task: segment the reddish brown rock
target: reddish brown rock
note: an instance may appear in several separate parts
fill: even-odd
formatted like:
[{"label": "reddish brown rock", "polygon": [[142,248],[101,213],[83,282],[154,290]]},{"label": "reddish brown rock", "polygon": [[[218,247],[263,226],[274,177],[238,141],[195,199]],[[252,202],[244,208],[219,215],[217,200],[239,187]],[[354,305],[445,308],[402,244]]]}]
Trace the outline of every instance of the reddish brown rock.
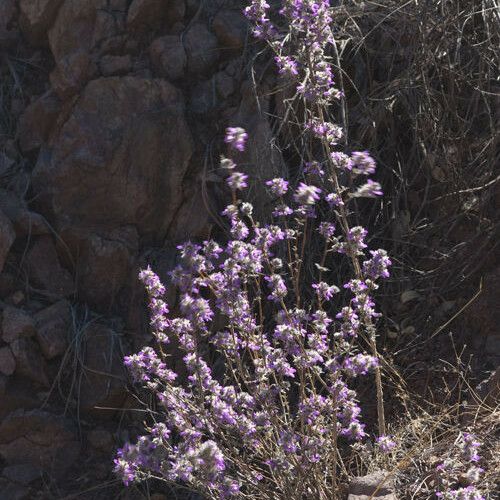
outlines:
[{"label": "reddish brown rock", "polygon": [[48,41],[47,36],[47,32],[54,21],[60,6],[64,0],[20,0],[20,26],[24,36],[30,43],[36,46],[47,45]]},{"label": "reddish brown rock", "polygon": [[2,271],[8,254],[11,247],[14,242],[15,238],[15,232],[10,220],[0,208],[0,272]]},{"label": "reddish brown rock", "polygon": [[16,367],[16,363],[10,347],[6,346],[1,348],[0,349],[0,373],[4,375],[11,376],[14,372]]},{"label": "reddish brown rock", "polygon": [[102,229],[87,229],[72,227],[60,230],[60,236],[73,255],[77,256],[76,269],[78,289],[78,296],[99,311],[104,311],[111,307],[121,289],[127,284],[131,267],[139,245],[137,230],[134,226],[124,226],[110,230]]},{"label": "reddish brown rock", "polygon": [[50,75],[50,79],[52,87],[58,96],[64,100],[69,98],[78,93],[89,80],[96,76],[98,68],[88,53],[81,51],[70,54],[59,62],[55,70]]},{"label": "reddish brown rock", "polygon": [[7,478],[0,478],[0,500],[29,500],[30,496],[30,491],[27,487],[8,480]]},{"label": "reddish brown rock", "polygon": [[18,123],[17,135],[22,152],[29,152],[37,149],[48,140],[51,129],[61,109],[61,102],[53,91],[48,91],[31,103],[20,117]]},{"label": "reddish brown rock", "polygon": [[132,60],[130,55],[125,55],[121,56],[117,55],[105,55],[100,59],[99,64],[99,68],[103,76],[123,75],[129,72],[132,68]]},{"label": "reddish brown rock", "polygon": [[240,50],[246,41],[248,29],[248,22],[247,20],[241,11],[231,10],[222,10],[214,18],[212,26],[218,41],[220,47],[227,49],[233,49]]},{"label": "reddish brown rock", "polygon": [[2,338],[4,341],[9,343],[21,338],[32,337],[35,333],[35,324],[33,318],[27,313],[21,309],[8,306],[3,310],[2,321]]},{"label": "reddish brown rock", "polygon": [[41,470],[37,467],[30,464],[19,464],[5,467],[2,472],[2,476],[7,479],[14,483],[15,483],[27,486],[28,485],[36,480],[41,478]]},{"label": "reddish brown rock", "polygon": [[189,74],[194,75],[207,75],[215,69],[219,56],[217,38],[208,29],[205,24],[195,23],[189,30],[185,36],[184,43],[187,55],[187,69]]},{"label": "reddish brown rock", "polygon": [[[122,0],[116,5],[112,5],[106,0],[65,0],[59,10],[55,21],[49,32],[49,39],[50,47],[56,63],[56,68],[52,73],[50,77],[53,88],[59,97],[66,99],[77,93],[91,79],[97,74],[97,67],[95,61],[95,55],[101,45],[108,39],[114,37],[124,30],[124,13],[126,1]],[[121,8],[123,14],[119,13]]]},{"label": "reddish brown rock", "polygon": [[186,7],[185,0],[169,0],[169,3],[165,13],[166,17],[166,22],[170,25],[181,22],[183,20],[186,13]]},{"label": "reddish brown rock", "polygon": [[186,53],[183,44],[178,36],[169,36],[171,35],[158,38],[153,41],[149,49],[150,58],[154,68],[159,75],[171,81],[177,80],[183,77],[185,74],[187,59]]},{"label": "reddish brown rock", "polygon": [[33,389],[33,383],[21,377],[11,376],[5,376],[0,373],[0,421],[9,413],[20,408],[28,409],[32,409],[40,405],[40,401],[36,396],[35,392]]},{"label": "reddish brown rock", "polygon": [[87,438],[90,445],[94,448],[100,451],[109,453],[113,449],[114,443],[112,434],[108,431],[104,429],[93,429],[87,434]]},{"label": "reddish brown rock", "polygon": [[75,426],[68,419],[40,410],[18,410],[8,415],[0,425],[0,455],[9,466],[21,464],[30,465],[39,469],[54,477],[61,477],[75,462],[80,452],[80,447]]},{"label": "reddish brown rock", "polygon": [[153,30],[159,27],[165,18],[168,0],[133,0],[129,8],[127,16],[127,27],[130,31],[137,32],[145,32],[149,30]]},{"label": "reddish brown rock", "polygon": [[48,234],[50,231],[45,218],[39,214],[32,211],[28,208],[26,202],[12,192],[0,188],[0,212],[3,212],[11,222],[17,237],[32,236],[44,234]]},{"label": "reddish brown rock", "polygon": [[70,305],[66,300],[62,300],[35,314],[34,318],[36,326],[36,338],[43,354],[46,359],[52,359],[64,353],[68,346],[69,329],[71,328],[72,318]]},{"label": "reddish brown rock", "polygon": [[57,137],[52,142],[53,148],[51,156],[38,163],[33,173],[33,184],[43,210],[53,215],[57,223],[65,226],[113,228],[134,225],[141,234],[162,238],[182,200],[181,185],[192,154],[193,142],[184,115],[182,94],[167,82],[127,76],[103,78],[90,82],[80,97]]},{"label": "reddish brown rock", "polygon": [[56,298],[66,297],[74,293],[75,287],[71,274],[61,266],[52,238],[49,236],[42,236],[37,239],[27,255],[26,262],[27,269],[30,280],[35,287],[41,289],[48,296]]},{"label": "reddish brown rock", "polygon": [[47,374],[45,362],[40,352],[38,345],[29,338],[20,338],[9,344],[16,362],[16,375],[20,375],[43,387],[49,387],[49,382]]},{"label": "reddish brown rock", "polygon": [[121,344],[121,335],[101,324],[93,323],[88,325],[84,332],[83,343],[83,361],[82,366],[83,372],[79,389],[80,412],[102,417],[111,417],[120,409],[126,398],[126,375],[123,363],[123,354]]}]

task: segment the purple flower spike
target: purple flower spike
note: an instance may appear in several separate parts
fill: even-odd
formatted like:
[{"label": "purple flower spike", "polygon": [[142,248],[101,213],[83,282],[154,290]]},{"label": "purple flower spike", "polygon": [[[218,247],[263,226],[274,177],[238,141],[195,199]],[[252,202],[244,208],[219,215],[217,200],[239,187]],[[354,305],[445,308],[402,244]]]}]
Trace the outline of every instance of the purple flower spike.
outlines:
[{"label": "purple flower spike", "polygon": [[226,130],[225,142],[235,149],[241,152],[245,150],[246,143],[248,135],[243,128],[239,127],[228,127]]}]

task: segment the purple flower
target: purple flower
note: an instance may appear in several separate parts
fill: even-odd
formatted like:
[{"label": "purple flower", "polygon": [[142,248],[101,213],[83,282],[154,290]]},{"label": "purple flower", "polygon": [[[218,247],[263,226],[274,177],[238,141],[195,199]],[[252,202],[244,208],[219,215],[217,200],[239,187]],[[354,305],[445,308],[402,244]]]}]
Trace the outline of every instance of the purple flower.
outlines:
[{"label": "purple flower", "polygon": [[327,222],[321,222],[318,230],[320,234],[326,238],[327,239],[331,238],[335,233],[336,228],[335,224]]},{"label": "purple flower", "polygon": [[368,178],[367,183],[360,186],[352,195],[354,197],[361,197],[374,198],[378,196],[382,196],[383,194],[381,186],[378,182],[375,182]]},{"label": "purple flower", "polygon": [[325,201],[329,204],[330,208],[333,208],[338,206],[342,206],[345,204],[344,203],[341,196],[336,193],[330,193],[325,196]]},{"label": "purple flower", "polygon": [[392,263],[384,249],[379,249],[377,250],[370,250],[372,258],[368,260],[363,263],[363,273],[368,277],[375,280],[381,277],[384,278],[388,278],[390,275],[388,268]]},{"label": "purple flower", "polygon": [[342,170],[346,170],[350,171],[353,167],[353,163],[350,157],[344,153],[340,152],[332,152],[330,156],[334,167]]},{"label": "purple flower", "polygon": [[320,300],[329,300],[336,294],[340,291],[339,288],[333,285],[329,285],[323,281],[318,283],[312,284],[312,288],[315,289],[318,296]]},{"label": "purple flower", "polygon": [[342,368],[349,376],[354,377],[361,375],[365,375],[372,369],[378,365],[378,359],[373,356],[362,354],[357,354],[357,355],[346,358],[343,363]]},{"label": "purple flower", "polygon": [[265,281],[268,282],[268,286],[270,287],[271,293],[267,298],[272,301],[278,302],[287,295],[287,288],[285,283],[281,275],[277,274],[273,274],[273,275],[265,277]]},{"label": "purple flower", "polygon": [[392,437],[390,436],[379,436],[376,440],[377,445],[380,450],[384,453],[388,453],[393,449],[396,447],[396,443]]},{"label": "purple flower", "polygon": [[282,196],[287,192],[288,188],[288,181],[287,181],[282,178],[275,178],[266,182],[266,185],[270,187],[269,188],[271,192],[274,196]]},{"label": "purple flower", "polygon": [[226,180],[227,184],[229,185],[232,190],[241,190],[247,187],[248,186],[247,182],[248,176],[242,172],[234,171]]},{"label": "purple flower", "polygon": [[141,270],[139,274],[139,278],[145,286],[148,293],[151,297],[159,297],[165,293],[165,288],[160,281],[157,275],[151,270],[149,265],[146,270]]},{"label": "purple flower", "polygon": [[245,150],[246,141],[248,137],[248,135],[243,128],[239,127],[229,127],[226,129],[226,133],[224,141],[232,147],[237,150],[241,152]]},{"label": "purple flower", "polygon": [[375,173],[376,165],[374,160],[367,151],[362,152],[355,152],[351,153],[351,158],[353,167],[352,170],[354,173],[359,174],[366,175]]},{"label": "purple flower", "polygon": [[279,56],[278,54],[275,58],[279,73],[282,74],[294,75],[294,76],[298,75],[298,65],[296,61],[292,57],[288,56]]},{"label": "purple flower", "polygon": [[322,190],[314,186],[305,184],[301,182],[298,187],[294,195],[294,200],[301,205],[313,205],[319,198],[319,194]]}]

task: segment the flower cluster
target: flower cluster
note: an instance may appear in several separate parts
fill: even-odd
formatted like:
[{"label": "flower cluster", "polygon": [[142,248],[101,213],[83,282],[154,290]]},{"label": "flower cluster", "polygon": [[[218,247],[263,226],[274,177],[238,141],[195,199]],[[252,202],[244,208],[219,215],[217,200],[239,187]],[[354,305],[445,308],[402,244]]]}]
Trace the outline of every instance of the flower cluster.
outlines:
[{"label": "flower cluster", "polygon": [[439,477],[440,488],[436,493],[437,497],[444,500],[485,500],[485,498],[477,486],[481,479],[481,476],[484,471],[481,467],[477,465],[481,458],[479,454],[479,450],[481,443],[470,433],[462,432],[458,437],[455,443],[455,447],[450,450],[447,458],[437,466],[437,470]]},{"label": "flower cluster", "polygon": [[[254,0],[244,11],[254,26],[254,35],[271,45],[279,73],[297,81],[296,90],[306,100],[304,134],[324,147],[311,149],[297,184],[278,177],[267,181],[274,220],[266,225],[254,219],[252,203],[243,200],[249,179],[230,158],[222,158],[221,166],[226,172],[232,200],[222,213],[227,218],[230,241],[188,242],[178,246],[181,262],[170,274],[170,283],[181,295],[173,313],[165,302],[165,287],[149,267],[139,275],[149,295],[152,329],[159,348],[146,347],[125,360],[134,380],[148,388],[158,400],[153,425],[135,444],[127,444],[117,453],[115,469],[127,484],[149,475],[167,481],[180,482],[212,498],[243,497],[256,498],[287,497],[292,490],[296,498],[325,498],[336,485],[339,446],[367,437],[352,379],[375,372],[379,419],[379,447],[386,452],[392,448],[391,438],[385,437],[380,370],[375,338],[377,314],[372,294],[380,279],[389,277],[390,260],[383,249],[368,251],[367,230],[350,224],[349,205],[354,198],[380,196],[381,185],[370,179],[358,187],[357,180],[375,172],[375,163],[368,153],[335,151],[343,139],[343,128],[325,119],[327,108],[343,94],[335,87],[329,51],[334,43],[330,0],[287,0],[276,13],[265,0]],[[229,127],[224,138],[230,149],[244,152],[248,136],[243,128]],[[183,351],[184,375],[172,371],[165,345],[171,341]],[[326,267],[337,260],[345,260],[351,275],[334,285]],[[314,256],[310,242],[316,236],[325,247],[323,256]],[[363,350],[366,343],[356,341],[362,336],[370,340],[370,353]]]},{"label": "flower cluster", "polygon": [[[378,367],[378,357],[358,351],[354,342],[369,319],[377,317],[370,294],[377,279],[387,277],[390,261],[383,250],[372,251],[362,265],[364,275],[349,280],[340,287],[320,279],[312,283],[309,303],[301,308],[300,268],[297,262],[282,260],[287,248],[297,248],[304,237],[303,223],[309,216],[304,210],[322,202],[323,188],[301,182],[294,191],[288,192],[288,182],[278,178],[266,182],[278,205],[287,202],[292,215],[283,226],[274,224],[260,225],[252,220],[253,205],[236,197],[236,191],[245,189],[247,177],[235,170],[233,161],[228,183],[233,193],[233,201],[223,212],[229,221],[232,238],[224,246],[211,239],[200,244],[186,242],[178,247],[182,262],[171,273],[171,282],[180,292],[179,311],[173,316],[164,299],[165,287],[149,267],[139,275],[149,294],[152,330],[159,344],[166,344],[173,338],[184,352],[183,360],[187,374],[184,379],[170,369],[164,352],[148,346],[124,360],[135,381],[143,384],[154,393],[165,416],[134,444],[128,444],[120,450],[115,461],[117,471],[126,483],[141,479],[147,472],[168,481],[181,481],[219,499],[250,491],[284,487],[275,478],[302,475],[307,488],[314,488],[312,479],[306,480],[303,471],[323,467],[322,461],[333,453],[338,439],[359,440],[366,436],[355,394],[346,384],[350,378],[368,374]],[[366,230],[353,227],[342,244],[334,222],[321,221],[316,228],[339,256],[354,253],[364,255]],[[216,376],[203,353],[210,344],[224,364],[224,376]],[[335,313],[335,299],[345,289],[348,304]],[[380,439],[381,448],[390,449],[390,441]]]}]

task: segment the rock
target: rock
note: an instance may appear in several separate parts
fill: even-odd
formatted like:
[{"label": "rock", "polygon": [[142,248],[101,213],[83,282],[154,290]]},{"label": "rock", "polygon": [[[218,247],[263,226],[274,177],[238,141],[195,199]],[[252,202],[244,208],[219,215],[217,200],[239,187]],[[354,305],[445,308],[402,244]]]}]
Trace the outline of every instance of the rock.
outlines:
[{"label": "rock", "polygon": [[0,208],[0,272],[2,271],[8,254],[11,247],[14,242],[15,238],[15,232],[10,220],[9,219]]},{"label": "rock", "polygon": [[58,9],[64,0],[20,0],[20,26],[24,36],[32,45],[39,46],[43,46],[48,44],[47,32],[54,22]]},{"label": "rock", "polygon": [[88,54],[80,51],[69,55],[65,58],[61,60],[56,68],[50,75],[50,80],[54,90],[60,98],[64,100],[69,98],[78,93],[88,80],[92,79],[97,74],[97,67]]},{"label": "rock", "polygon": [[[96,75],[97,69],[93,56],[107,39],[117,36],[123,30],[124,14],[120,15],[119,9],[109,4],[108,0],[65,0],[58,12],[56,19],[49,32],[49,39],[50,47],[56,63],[56,68],[50,75],[52,85],[58,96],[65,100],[80,91],[88,81]],[[123,6],[125,9],[125,2],[120,2]]]},{"label": "rock", "polygon": [[71,308],[69,302],[62,300],[37,313],[34,317],[36,328],[36,338],[43,354],[46,359],[52,359],[63,354],[66,350],[68,346],[68,332],[71,327],[72,321]]},{"label": "rock", "polygon": [[6,307],[3,312],[2,327],[2,338],[5,342],[10,343],[20,338],[32,337],[35,333],[35,324],[33,319],[29,314],[22,310],[14,307]]},{"label": "rock", "polygon": [[218,41],[221,48],[228,49],[233,49],[240,50],[243,46],[247,38],[248,26],[248,21],[240,10],[221,10],[215,17],[213,21],[212,26]]},{"label": "rock", "polygon": [[31,211],[28,207],[25,201],[12,191],[0,188],[0,209],[12,223],[17,237],[31,235],[46,234],[50,231],[45,220],[41,215]]},{"label": "rock", "polygon": [[45,362],[36,343],[28,338],[20,338],[11,342],[10,346],[16,362],[16,375],[20,375],[25,377],[35,383],[47,387],[51,386],[47,375],[47,370]]},{"label": "rock", "polygon": [[20,408],[31,409],[39,406],[40,402],[33,389],[33,384],[25,379],[19,377],[13,376],[8,377],[0,373],[0,421],[9,413]]},{"label": "rock", "polygon": [[189,107],[192,112],[199,115],[207,114],[214,111],[217,107],[219,101],[218,101],[215,83],[215,80],[213,79],[203,81],[196,84],[191,88],[190,92]]},{"label": "rock", "polygon": [[99,67],[102,75],[107,76],[117,75],[124,74],[128,73],[132,68],[132,60],[130,55],[116,56],[118,55],[104,55],[99,62]]},{"label": "rock", "polygon": [[195,23],[189,30],[186,35],[184,40],[187,56],[187,71],[192,75],[206,75],[213,71],[219,57],[217,38],[208,29],[204,24],[199,23]]},{"label": "rock", "polygon": [[108,431],[104,429],[94,429],[87,434],[87,438],[90,445],[94,448],[100,451],[105,452],[109,452],[113,449],[114,445],[112,434]]},{"label": "rock", "polygon": [[386,478],[389,473],[385,471],[378,471],[368,475],[354,478],[349,485],[349,493],[348,500],[368,500],[372,498],[382,500],[396,500],[396,497],[393,492],[393,483],[390,477]]},{"label": "rock", "polygon": [[168,1],[166,0],[133,0],[129,8],[127,18],[127,28],[133,32],[144,32],[158,28],[164,20]]},{"label": "rock", "polygon": [[187,58],[184,46],[178,36],[164,36],[154,40],[149,48],[149,52],[152,64],[155,70],[160,76],[172,81],[177,80],[185,76],[185,71],[187,62]]},{"label": "rock", "polygon": [[81,228],[70,227],[66,229],[61,229],[60,235],[73,255],[78,256],[76,266],[78,289],[79,297],[98,310],[102,311],[111,307],[121,289],[127,284],[131,267],[139,246],[137,230],[134,226],[125,226],[109,230],[103,229],[88,230]]},{"label": "rock", "polygon": [[[16,291],[17,281],[16,276],[13,274],[5,271],[0,273],[0,299],[4,300],[5,299]],[[0,331],[1,332],[1,327]]]},{"label": "rock", "polygon": [[39,468],[31,464],[20,464],[18,465],[13,465],[5,467],[2,472],[2,476],[14,483],[23,484],[25,487],[36,480],[41,478],[41,472]]},{"label": "rock", "polygon": [[165,12],[166,20],[167,24],[171,26],[182,21],[184,19],[186,12],[186,7],[185,0],[169,0],[168,7]]},{"label": "rock", "polygon": [[42,289],[48,296],[56,298],[66,297],[74,293],[75,287],[71,274],[61,266],[56,250],[55,246],[50,236],[41,236],[35,242],[33,246],[27,254],[26,265],[29,278],[35,286]]},{"label": "rock", "polygon": [[17,41],[19,34],[16,20],[17,14],[17,9],[16,0],[2,0],[0,3],[0,49],[9,47]]},{"label": "rock", "polygon": [[10,347],[6,346],[1,348],[0,349],[0,373],[4,375],[9,376],[14,373],[16,367],[16,363]]},{"label": "rock", "polygon": [[227,99],[230,95],[234,93],[235,89],[235,83],[234,79],[225,71],[221,71],[214,76],[216,89],[219,96],[223,99]]},{"label": "rock", "polygon": [[33,212],[27,207],[26,202],[12,192],[0,188],[0,209],[10,220],[14,228],[16,237],[33,236],[43,234],[48,234],[50,230],[44,218],[40,214]]},{"label": "rock", "polygon": [[22,151],[26,153],[37,149],[48,140],[53,125],[61,109],[61,101],[52,90],[50,90],[38,98],[28,106],[20,117],[18,122],[17,137]]},{"label": "rock", "polygon": [[3,175],[8,175],[10,170],[15,164],[15,160],[6,155],[4,152],[0,152],[0,177],[5,176]]},{"label": "rock", "polygon": [[182,94],[167,82],[127,76],[103,78],[89,82],[54,141],[52,153],[38,162],[33,173],[33,185],[44,213],[51,213],[57,224],[63,226],[112,228],[135,225],[142,236],[162,238],[182,200],[180,187],[193,151],[193,142],[184,115]]},{"label": "rock", "polygon": [[33,410],[27,411],[20,409],[8,415],[0,425],[0,455],[5,461],[8,466],[17,465],[30,465],[56,478],[64,476],[65,472],[74,464],[80,452],[80,444],[77,437],[76,429],[72,422],[63,417],[40,410]]},{"label": "rock", "polygon": [[82,367],[83,373],[81,380],[79,395],[80,412],[102,417],[112,417],[117,410],[121,408],[126,396],[126,375],[123,363],[120,335],[103,325],[91,322],[84,331]]},{"label": "rock", "polygon": [[0,500],[29,500],[30,495],[30,491],[28,487],[11,482],[6,479],[0,478]]}]

